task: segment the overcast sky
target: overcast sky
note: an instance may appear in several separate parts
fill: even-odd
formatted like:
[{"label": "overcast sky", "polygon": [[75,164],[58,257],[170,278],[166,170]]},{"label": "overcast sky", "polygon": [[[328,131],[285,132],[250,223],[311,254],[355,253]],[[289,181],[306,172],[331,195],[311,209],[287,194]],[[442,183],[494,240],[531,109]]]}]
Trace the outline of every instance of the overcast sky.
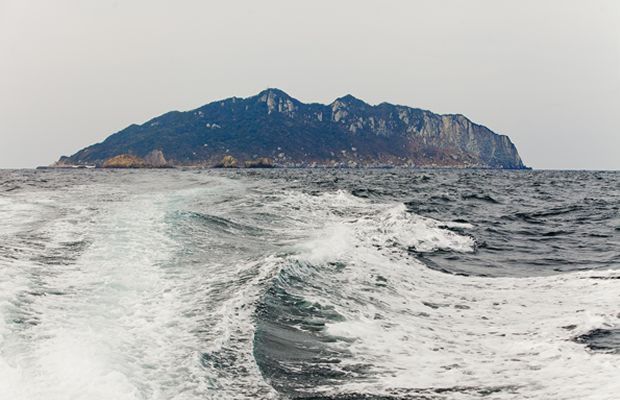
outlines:
[{"label": "overcast sky", "polygon": [[267,87],[277,87],[304,102],[330,102],[348,92],[374,105],[384,101],[428,109],[438,113],[459,113],[513,139],[525,163],[535,168],[620,169],[620,1],[614,0],[530,0],[392,1],[330,0],[294,1],[116,0],[0,0],[0,168],[43,166],[100,140],[132,123],[140,123],[167,111],[192,109],[221,98],[252,95]]}]

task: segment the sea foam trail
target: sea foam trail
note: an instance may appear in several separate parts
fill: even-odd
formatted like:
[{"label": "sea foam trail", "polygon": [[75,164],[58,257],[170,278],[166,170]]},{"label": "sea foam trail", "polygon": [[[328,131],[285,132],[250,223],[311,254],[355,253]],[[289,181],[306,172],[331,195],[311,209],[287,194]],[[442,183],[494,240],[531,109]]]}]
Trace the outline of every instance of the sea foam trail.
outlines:
[{"label": "sea foam trail", "polygon": [[[16,399],[48,398],[52,399],[75,398],[108,398],[129,399],[140,398],[141,383],[149,381],[135,375],[146,373],[158,363],[148,359],[149,355],[162,351],[162,346],[171,345],[169,338],[157,336],[166,331],[165,325],[173,311],[167,303],[175,301],[158,265],[171,251],[171,244],[162,231],[162,210],[150,199],[131,198],[131,202],[116,204],[103,210],[95,222],[95,229],[88,233],[92,243],[86,252],[74,263],[58,266],[53,276],[46,277],[44,284],[55,288],[57,295],[51,296],[45,294],[33,300],[31,306],[39,317],[37,323],[21,336],[21,341],[14,352],[5,352],[5,357],[15,368],[15,382],[9,384],[8,392]],[[54,238],[63,233],[54,226],[49,226]],[[138,362],[143,363],[141,368],[135,368]]]},{"label": "sea foam trail", "polygon": [[[468,252],[474,251],[474,239],[445,229],[447,224],[407,213],[402,205],[370,203],[340,193],[301,200],[301,210],[312,209],[312,218],[323,220],[325,227],[317,231],[312,239],[300,245],[298,255],[292,257],[284,278],[276,282],[277,293],[284,293],[298,305],[314,310],[315,326],[326,326],[315,335],[316,344],[309,339],[309,322],[292,325],[285,329],[299,332],[299,342],[291,348],[321,345],[326,358],[314,360],[289,357],[270,359],[266,351],[265,371],[268,375],[279,368],[287,369],[292,377],[305,363],[322,372],[308,386],[287,380],[286,375],[274,375],[275,384],[283,391],[302,398],[312,393],[319,393],[326,398],[344,398],[364,395],[409,398],[424,396],[441,399],[491,398],[496,399],[552,398],[557,399],[614,399],[620,390],[617,379],[620,361],[616,355],[593,353],[571,339],[594,328],[618,326],[617,314],[620,301],[617,280],[591,279],[591,275],[614,277],[618,272],[584,272],[532,278],[490,278],[457,276],[431,270],[411,256],[409,249],[424,252],[438,250]],[[262,342],[289,340],[292,334],[275,333],[273,338]],[[267,333],[275,328],[266,321]],[[306,315],[300,308],[293,316]]]},{"label": "sea foam trail", "polygon": [[44,318],[43,309],[39,306],[48,298],[54,298],[65,293],[55,285],[55,280],[75,259],[87,245],[87,240],[84,225],[79,225],[80,220],[87,221],[93,212],[79,205],[71,207],[62,206],[59,193],[44,190],[33,193],[14,193],[1,199],[0,216],[3,222],[1,238],[0,299],[0,392],[11,395],[9,398],[29,398],[27,392],[34,386],[22,365],[30,362],[33,357],[31,340]]},{"label": "sea foam trail", "polygon": [[587,271],[531,278],[488,278],[446,274],[428,268],[421,257],[436,252],[450,256],[476,255],[477,240],[469,233],[477,227],[461,222],[446,222],[410,213],[400,202],[358,198],[345,191],[325,189],[324,175],[316,176],[318,190],[305,180],[286,183],[223,172],[165,171],[122,172],[78,171],[40,179],[36,190],[17,189],[0,196],[0,394],[12,399],[229,399],[310,398],[355,399],[378,397],[393,399],[615,399],[619,389],[616,377],[620,368],[617,355],[596,353],[572,339],[593,329],[618,327],[619,282],[616,271]]},{"label": "sea foam trail", "polygon": [[[141,193],[140,186],[96,187],[84,203],[99,207],[80,223],[70,216],[35,229],[46,233],[42,246],[50,246],[50,237],[57,241],[76,230],[90,244],[73,260],[55,264],[21,257],[1,279],[4,287],[14,275],[22,278],[13,283],[12,292],[3,292],[3,319],[0,364],[0,392],[12,399],[111,399],[270,398],[273,390],[263,382],[252,360],[252,342],[251,304],[261,281],[268,278],[274,263],[238,259],[239,265],[222,265],[222,259],[212,260],[211,248],[189,247],[181,239],[182,228],[197,229],[193,235],[201,233],[196,224],[187,226],[178,221],[178,210],[191,205],[198,198],[217,204],[221,192],[229,196],[236,186],[225,180],[209,179],[207,187],[174,190],[169,188]],[[37,317],[26,330],[14,316],[26,312]],[[212,368],[212,362],[218,354],[223,365]],[[225,359],[221,355],[227,351],[234,352],[232,359]],[[74,193],[69,193],[66,200],[69,204]],[[41,295],[31,296],[31,291],[38,291]],[[191,245],[201,240],[196,236]],[[32,271],[33,278],[28,277],[27,271]],[[205,236],[202,241],[215,240]],[[81,187],[82,196],[88,193]]]}]

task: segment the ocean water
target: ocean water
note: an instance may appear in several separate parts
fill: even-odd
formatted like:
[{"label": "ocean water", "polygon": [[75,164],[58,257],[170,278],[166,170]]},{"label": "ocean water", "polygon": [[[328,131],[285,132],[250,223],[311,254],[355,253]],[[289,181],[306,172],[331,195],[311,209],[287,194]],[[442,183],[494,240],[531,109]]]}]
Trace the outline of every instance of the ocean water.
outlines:
[{"label": "ocean water", "polygon": [[619,399],[620,387],[620,172],[345,170],[126,170],[39,171],[0,171],[0,399],[9,399],[517,399]]}]

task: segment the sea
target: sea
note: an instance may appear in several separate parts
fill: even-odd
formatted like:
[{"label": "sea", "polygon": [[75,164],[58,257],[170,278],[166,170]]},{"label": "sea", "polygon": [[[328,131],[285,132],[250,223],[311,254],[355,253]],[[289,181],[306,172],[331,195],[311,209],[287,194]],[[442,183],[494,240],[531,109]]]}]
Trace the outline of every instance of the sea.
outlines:
[{"label": "sea", "polygon": [[411,169],[117,170],[0,170],[0,400],[332,399],[337,400],[554,399],[620,400],[620,172],[586,171],[415,170]]}]

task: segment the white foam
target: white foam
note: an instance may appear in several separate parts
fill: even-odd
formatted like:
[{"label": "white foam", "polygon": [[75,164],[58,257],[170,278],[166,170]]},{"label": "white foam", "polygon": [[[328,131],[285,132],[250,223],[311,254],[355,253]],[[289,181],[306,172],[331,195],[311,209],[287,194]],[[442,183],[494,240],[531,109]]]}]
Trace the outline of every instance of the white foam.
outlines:
[{"label": "white foam", "polygon": [[303,242],[297,247],[303,253],[304,259],[311,263],[325,263],[338,257],[344,252],[349,251],[354,242],[353,231],[352,225],[342,223],[327,226],[317,231],[311,239]]},{"label": "white foam", "polygon": [[[420,216],[407,212],[403,203],[389,208],[375,216],[367,218],[368,227],[382,235],[381,240],[394,243],[407,248],[412,248],[420,252],[430,252],[438,250],[450,250],[464,252],[473,252],[474,241],[471,237],[458,234],[444,228],[446,224],[436,220]],[[367,229],[360,227],[360,231],[364,230],[371,235]]]},{"label": "white foam", "polygon": [[[314,234],[324,239],[310,241],[307,253],[298,256],[309,262],[320,262],[326,258],[348,265],[338,275],[324,281],[328,286],[332,280],[334,288],[318,291],[308,288],[307,298],[332,307],[346,319],[326,325],[329,334],[349,339],[338,344],[353,355],[344,359],[342,365],[372,365],[369,380],[353,380],[335,389],[327,386],[316,390],[359,393],[390,394],[397,390],[417,390],[424,394],[434,388],[462,388],[449,393],[449,399],[481,398],[478,389],[498,390],[484,398],[503,399],[542,398],[565,399],[615,399],[620,390],[620,359],[615,355],[594,354],[570,338],[595,328],[616,326],[620,293],[617,280],[590,279],[591,272],[571,273],[548,277],[524,278],[490,278],[454,276],[429,269],[409,256],[405,250],[410,246],[419,251],[446,249],[457,251],[473,251],[474,239],[444,229],[445,223],[407,213],[404,207],[367,203],[366,215],[353,220],[338,216],[350,214],[342,210],[324,217],[331,222],[322,233]],[[380,276],[384,285],[376,286],[376,276]],[[596,275],[612,275],[616,273],[597,271]],[[335,231],[332,227],[339,224],[346,226]],[[354,204],[355,210],[359,211],[361,204]]]},{"label": "white foam", "polygon": [[[617,356],[590,353],[581,345],[570,341],[572,337],[596,327],[617,325],[616,315],[618,300],[617,284],[611,280],[596,284],[584,274],[570,274],[559,277],[531,278],[526,279],[498,278],[491,279],[455,277],[411,265],[403,270],[403,263],[383,263],[382,273],[391,289],[372,296],[381,296],[382,302],[390,306],[368,310],[354,310],[338,307],[337,311],[346,316],[346,322],[332,324],[327,329],[333,334],[355,340],[349,348],[355,355],[351,362],[373,364],[375,382],[353,383],[346,389],[354,391],[386,392],[395,388],[436,388],[462,386],[494,387],[511,386],[516,393],[503,393],[497,398],[547,398],[576,399],[589,398],[612,399],[620,388],[616,379],[620,366]],[[357,270],[352,280],[364,280],[364,271]],[[371,317],[376,312],[384,317],[378,321]],[[566,329],[572,325],[577,327],[572,330]]]},{"label": "white foam", "polygon": [[[27,257],[20,258],[11,268],[12,274],[20,278],[11,283],[7,274],[0,276],[2,287],[8,286],[12,290],[2,293],[2,301],[11,306],[3,310],[0,334],[7,340],[0,342],[0,394],[14,400],[50,399],[143,399],[248,398],[273,396],[273,390],[263,382],[252,358],[252,304],[260,293],[260,288],[278,266],[270,263],[236,263],[232,260],[205,260],[203,266],[183,265],[174,261],[183,251],[184,243],[173,240],[169,218],[180,207],[199,198],[215,204],[236,190],[235,182],[204,177],[210,185],[183,189],[183,184],[156,190],[153,182],[134,181],[124,176],[126,181],[115,181],[108,187],[100,184],[81,193],[84,204],[98,208],[97,214],[82,216],[65,215],[55,223],[48,223],[32,232],[44,231],[49,239],[59,244],[72,235],[73,226],[87,230],[80,235],[92,243],[78,259],[65,265],[42,266]],[[201,354],[234,346],[238,362],[243,364],[244,376],[234,376],[225,370],[211,370],[201,364]],[[27,309],[37,318],[36,325],[29,326],[9,322],[14,314]],[[29,296],[28,291],[53,289],[61,295]],[[218,286],[227,288],[220,300],[211,291]],[[68,204],[83,204],[73,200],[75,193],[66,193]],[[74,224],[71,220],[84,218]],[[238,280],[243,286],[233,285]]]}]

